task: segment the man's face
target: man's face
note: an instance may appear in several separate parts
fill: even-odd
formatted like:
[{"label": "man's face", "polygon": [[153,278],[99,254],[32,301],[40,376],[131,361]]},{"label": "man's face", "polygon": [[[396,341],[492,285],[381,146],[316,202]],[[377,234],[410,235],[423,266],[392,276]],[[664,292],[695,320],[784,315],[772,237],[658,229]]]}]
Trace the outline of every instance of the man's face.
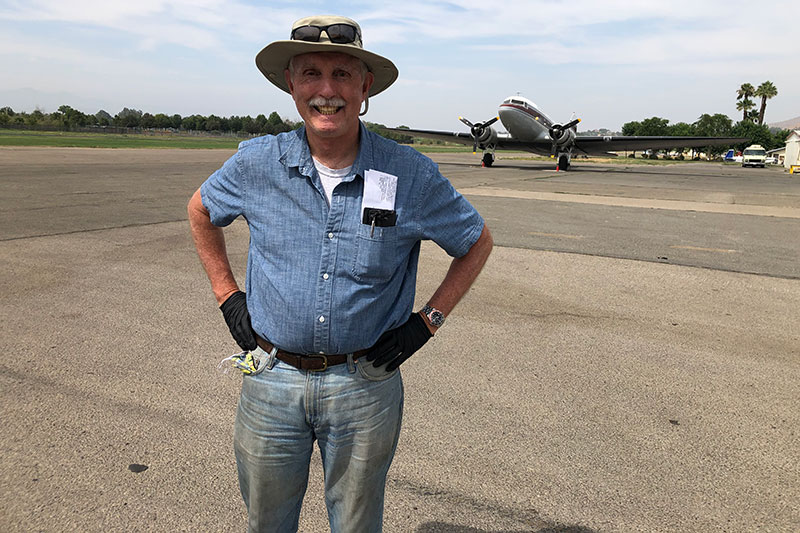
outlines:
[{"label": "man's face", "polygon": [[326,52],[304,54],[294,57],[290,68],[285,73],[296,106],[304,122],[308,133],[327,138],[333,138],[347,134],[358,128],[358,116],[363,102],[374,79],[372,73],[367,72],[360,60],[347,54]]}]

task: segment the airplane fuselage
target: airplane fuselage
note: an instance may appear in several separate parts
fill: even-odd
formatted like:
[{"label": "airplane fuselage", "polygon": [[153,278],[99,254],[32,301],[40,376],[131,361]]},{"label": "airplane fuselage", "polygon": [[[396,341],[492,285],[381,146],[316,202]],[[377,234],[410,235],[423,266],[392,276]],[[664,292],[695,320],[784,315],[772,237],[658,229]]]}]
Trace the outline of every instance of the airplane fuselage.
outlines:
[{"label": "airplane fuselage", "polygon": [[514,138],[523,141],[538,141],[545,140],[550,141],[549,130],[553,123],[532,101],[520,96],[511,96],[504,100],[499,109],[498,114],[503,125],[508,133]]}]

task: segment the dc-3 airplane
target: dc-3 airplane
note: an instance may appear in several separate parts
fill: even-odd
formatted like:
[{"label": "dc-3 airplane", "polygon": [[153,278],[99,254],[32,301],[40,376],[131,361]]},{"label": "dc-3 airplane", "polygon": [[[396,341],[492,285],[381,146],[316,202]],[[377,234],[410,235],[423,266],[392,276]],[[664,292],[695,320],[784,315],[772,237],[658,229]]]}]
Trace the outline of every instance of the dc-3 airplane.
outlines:
[{"label": "dc-3 airplane", "polygon": [[[484,122],[474,124],[462,117],[458,119],[470,128],[470,133],[412,129],[386,128],[390,131],[469,145],[473,144],[473,153],[479,148],[483,151],[482,165],[489,168],[495,162],[495,150],[516,150],[557,157],[557,170],[568,170],[573,153],[592,155],[615,155],[608,152],[627,150],[634,151],[657,149],[701,147],[735,144],[748,141],[743,138],[683,136],[577,136],[578,117],[564,124],[554,123],[530,100],[520,96],[512,96],[505,99],[499,108],[498,116]],[[498,133],[492,126],[499,118],[508,133]]]}]

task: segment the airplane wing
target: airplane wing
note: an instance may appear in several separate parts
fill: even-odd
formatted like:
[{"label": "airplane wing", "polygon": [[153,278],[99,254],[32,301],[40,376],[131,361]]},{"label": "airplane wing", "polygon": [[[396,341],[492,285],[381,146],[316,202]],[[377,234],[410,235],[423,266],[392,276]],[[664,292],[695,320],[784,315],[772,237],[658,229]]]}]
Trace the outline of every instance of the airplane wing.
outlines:
[{"label": "airplane wing", "polygon": [[[685,136],[577,136],[574,140],[574,148],[576,152],[588,155],[605,155],[609,152],[620,151],[642,151],[650,149],[687,148],[697,147],[720,146],[728,146],[749,141],[745,138]],[[543,155],[550,155],[553,147],[549,140],[521,141],[513,138],[507,134],[497,134],[496,149],[526,151]],[[389,131],[396,133],[457,143],[471,146],[474,142],[472,135],[466,132],[457,132],[396,128],[385,128]]]},{"label": "airplane wing", "polygon": [[[427,138],[471,146],[474,144],[474,139],[470,133],[399,128],[384,128],[388,131],[410,136]],[[541,152],[538,148],[532,150],[531,146],[535,143],[524,142],[516,140],[506,133],[497,133],[496,147],[499,149]],[[546,144],[545,154],[549,154],[550,147],[550,143]]]},{"label": "airplane wing", "polygon": [[745,138],[720,137],[679,136],[577,136],[574,142],[575,151],[590,155],[603,155],[609,152],[618,151],[641,151],[651,149],[688,148],[715,146],[727,146],[749,141]]}]

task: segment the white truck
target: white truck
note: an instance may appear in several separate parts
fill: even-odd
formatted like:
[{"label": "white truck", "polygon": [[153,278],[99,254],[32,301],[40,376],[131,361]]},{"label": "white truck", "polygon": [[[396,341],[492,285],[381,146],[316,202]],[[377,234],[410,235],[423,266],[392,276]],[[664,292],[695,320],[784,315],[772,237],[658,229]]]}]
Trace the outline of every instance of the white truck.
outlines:
[{"label": "white truck", "polygon": [[753,166],[759,166],[764,168],[766,164],[766,150],[760,145],[752,145],[744,149],[742,156],[742,167]]}]

